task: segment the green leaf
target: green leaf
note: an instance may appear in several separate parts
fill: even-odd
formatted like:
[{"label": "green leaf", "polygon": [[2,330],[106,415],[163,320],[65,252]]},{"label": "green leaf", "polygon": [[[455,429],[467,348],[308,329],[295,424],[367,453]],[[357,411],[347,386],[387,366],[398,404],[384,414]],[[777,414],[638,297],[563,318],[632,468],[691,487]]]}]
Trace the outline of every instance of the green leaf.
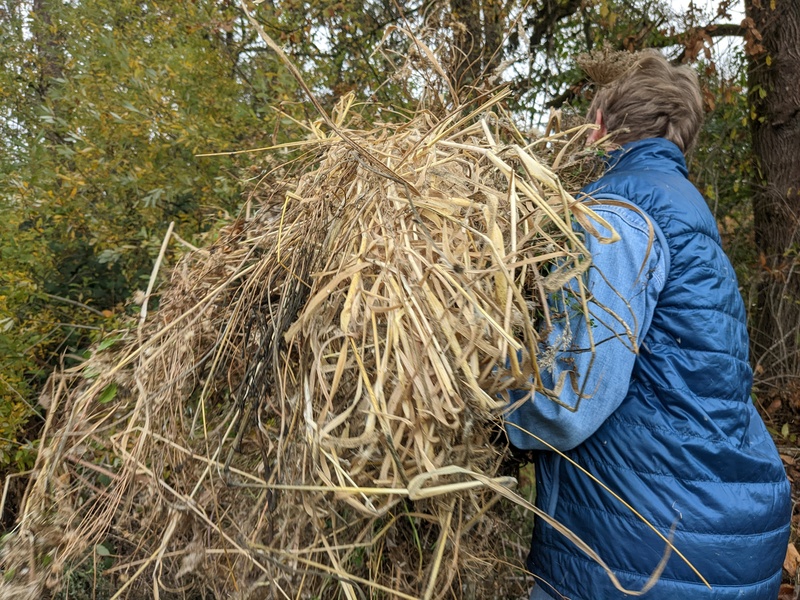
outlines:
[{"label": "green leaf", "polygon": [[784,423],[781,429],[781,434],[784,438],[788,437],[790,432],[790,428],[788,423]]},{"label": "green leaf", "polygon": [[97,351],[101,351],[106,350],[122,338],[122,336],[118,335],[106,339],[101,342],[98,346]]},{"label": "green leaf", "polygon": [[98,398],[98,402],[102,404],[107,403],[111,401],[116,397],[117,391],[117,383],[111,383],[105,388]]}]

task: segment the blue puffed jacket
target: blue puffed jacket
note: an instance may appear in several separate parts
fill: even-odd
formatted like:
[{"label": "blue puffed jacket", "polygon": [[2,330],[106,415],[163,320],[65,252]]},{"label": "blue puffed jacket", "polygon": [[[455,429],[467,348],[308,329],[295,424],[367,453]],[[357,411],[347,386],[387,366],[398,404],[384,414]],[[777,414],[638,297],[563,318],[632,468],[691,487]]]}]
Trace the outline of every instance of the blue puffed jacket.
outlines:
[{"label": "blue puffed jacket", "polygon": [[[776,600],[789,533],[790,509],[789,485],[774,445],[750,398],[752,375],[749,362],[745,311],[732,267],[721,247],[716,224],[702,196],[688,180],[685,162],[679,148],[665,139],[649,139],[627,144],[611,155],[608,173],[584,191],[589,195],[622,199],[637,205],[662,232],[668,248],[668,273],[650,327],[642,341],[626,399],[589,439],[565,454],[621,496],[667,538],[674,526],[673,545],[686,560],[673,551],[657,584],[642,596],[645,600],[706,599]],[[641,590],[663,556],[667,545],[649,526],[573,465],[554,452],[541,452],[537,459],[537,505],[593,547],[627,589]],[[559,593],[574,600],[600,600],[630,597],[618,591],[602,568],[541,519],[536,523],[528,567],[538,580],[551,583]],[[690,562],[711,586],[705,586],[686,561]]]}]

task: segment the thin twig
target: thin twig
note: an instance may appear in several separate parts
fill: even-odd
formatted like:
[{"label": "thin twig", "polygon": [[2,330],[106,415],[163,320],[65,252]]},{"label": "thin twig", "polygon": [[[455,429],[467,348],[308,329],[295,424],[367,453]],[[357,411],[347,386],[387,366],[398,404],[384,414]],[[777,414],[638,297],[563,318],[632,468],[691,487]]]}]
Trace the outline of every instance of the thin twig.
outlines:
[{"label": "thin twig", "polygon": [[48,298],[54,300],[72,305],[88,311],[96,315],[96,316],[105,317],[105,315],[100,311],[92,307],[78,301],[63,297],[47,293],[42,293],[43,296]]}]

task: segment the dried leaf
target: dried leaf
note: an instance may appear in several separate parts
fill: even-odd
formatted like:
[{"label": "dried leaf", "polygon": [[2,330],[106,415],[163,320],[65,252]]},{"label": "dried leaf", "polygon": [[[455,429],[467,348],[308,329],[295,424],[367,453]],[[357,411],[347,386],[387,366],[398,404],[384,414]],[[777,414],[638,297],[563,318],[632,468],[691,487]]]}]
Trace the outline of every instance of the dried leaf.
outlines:
[{"label": "dried leaf", "polygon": [[793,577],[797,572],[798,568],[800,568],[800,553],[793,543],[788,543],[786,556],[782,567]]}]

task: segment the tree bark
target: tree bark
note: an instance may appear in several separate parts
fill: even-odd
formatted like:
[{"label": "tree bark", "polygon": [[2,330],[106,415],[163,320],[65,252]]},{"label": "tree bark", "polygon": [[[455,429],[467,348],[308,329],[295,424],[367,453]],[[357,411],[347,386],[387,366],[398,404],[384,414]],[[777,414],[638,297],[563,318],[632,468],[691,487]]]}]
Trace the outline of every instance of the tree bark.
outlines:
[{"label": "tree bark", "polygon": [[534,14],[526,23],[530,40],[531,48],[537,48],[547,43],[549,39],[553,37],[556,32],[556,25],[561,21],[575,14],[581,10],[583,4],[582,0],[542,0],[540,4],[533,5],[536,7]]},{"label": "tree bark", "polygon": [[508,18],[508,3],[501,0],[482,0],[482,6],[484,21],[484,69],[489,74],[500,65],[503,55],[503,47],[506,31],[506,26]]},{"label": "tree bark", "polygon": [[454,40],[453,57],[451,72],[451,77],[457,90],[462,90],[470,85],[479,77],[481,70],[481,56],[483,48],[481,13],[479,0],[451,0],[452,27]]},{"label": "tree bark", "polygon": [[757,162],[757,178],[753,192],[755,243],[760,256],[761,272],[759,279],[756,312],[751,318],[753,355],[758,371],[782,383],[800,376],[800,222],[800,4],[795,0],[746,0],[746,14],[753,27],[751,35],[746,35],[747,48],[750,59],[748,75],[753,149]]},{"label": "tree bark", "polygon": [[32,9],[34,20],[33,31],[36,50],[39,58],[41,76],[38,91],[40,96],[43,100],[53,80],[63,78],[63,55],[61,51],[63,40],[53,22],[51,6],[49,0],[33,0]]},{"label": "tree bark", "polygon": [[453,56],[450,75],[457,89],[464,91],[475,83],[491,73],[501,62],[503,54],[503,44],[508,13],[508,3],[501,0],[450,0],[453,37]]}]

